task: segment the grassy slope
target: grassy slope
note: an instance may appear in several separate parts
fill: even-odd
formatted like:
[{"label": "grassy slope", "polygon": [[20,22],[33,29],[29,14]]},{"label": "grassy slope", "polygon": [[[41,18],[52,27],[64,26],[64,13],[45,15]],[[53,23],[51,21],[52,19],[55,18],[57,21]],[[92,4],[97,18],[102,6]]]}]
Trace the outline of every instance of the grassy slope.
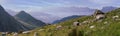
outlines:
[{"label": "grassy slope", "polygon": [[[91,23],[87,23],[83,25],[79,26],[76,27],[72,26],[72,23],[77,20],[81,20],[79,21],[82,22],[87,20],[91,20],[95,19],[91,16],[87,16],[80,18],[73,19],[57,24],[53,25],[49,25],[44,27],[33,30],[32,33],[29,34],[29,36],[33,36],[34,31],[35,32],[38,32],[39,36],[73,36],[71,35],[77,36],[81,36],[79,35],[84,36],[120,36],[120,20],[116,20],[112,19],[113,16],[118,15],[120,16],[120,9],[115,9],[117,10],[114,10],[108,13],[106,13],[106,18],[101,21],[102,22],[98,21],[92,22]],[[59,26],[57,25],[62,25],[63,26],[61,30],[56,30],[56,26]],[[95,26],[95,28],[90,29],[90,26]],[[20,34],[20,36],[26,36],[26,34]],[[38,30],[43,29],[45,30],[40,31]],[[107,22],[109,23],[104,23]],[[120,19],[119,17],[118,19]]]}]

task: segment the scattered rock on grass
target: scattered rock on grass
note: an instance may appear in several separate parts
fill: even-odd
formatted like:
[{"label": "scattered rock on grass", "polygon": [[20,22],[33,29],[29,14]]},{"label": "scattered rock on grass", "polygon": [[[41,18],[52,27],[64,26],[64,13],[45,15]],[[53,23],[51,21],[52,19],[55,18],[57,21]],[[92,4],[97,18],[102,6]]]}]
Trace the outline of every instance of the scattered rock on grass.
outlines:
[{"label": "scattered rock on grass", "polygon": [[117,15],[112,17],[114,19],[119,18],[119,16]]},{"label": "scattered rock on grass", "polygon": [[55,28],[58,30],[62,29],[62,26],[60,25]]},{"label": "scattered rock on grass", "polygon": [[42,31],[46,29],[41,29],[37,31]]},{"label": "scattered rock on grass", "polygon": [[95,28],[94,24],[93,26],[90,26],[91,29]]},{"label": "scattered rock on grass", "polygon": [[26,34],[27,34],[31,32],[32,31],[25,31],[21,33]]}]

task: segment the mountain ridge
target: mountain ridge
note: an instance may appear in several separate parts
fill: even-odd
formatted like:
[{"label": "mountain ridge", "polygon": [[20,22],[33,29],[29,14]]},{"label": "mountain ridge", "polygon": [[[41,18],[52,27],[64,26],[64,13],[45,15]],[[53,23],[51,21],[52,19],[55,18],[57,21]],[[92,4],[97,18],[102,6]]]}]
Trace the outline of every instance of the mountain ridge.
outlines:
[{"label": "mountain ridge", "polygon": [[15,19],[14,17],[13,17],[5,11],[5,10],[0,4],[0,32],[9,32],[7,31],[12,32],[17,32],[21,30],[25,31],[28,30],[30,29],[16,20]]},{"label": "mountain ridge", "polygon": [[[66,21],[68,20],[77,18],[82,17],[82,15],[78,16],[80,15],[73,15],[71,16],[65,17],[59,20],[54,21],[53,24],[54,24]],[[84,14],[83,16],[85,16]]]},{"label": "mountain ridge", "polygon": [[34,26],[39,27],[47,25],[45,23],[41,21],[36,19],[36,18],[33,17],[29,14],[24,11],[21,11],[13,17],[17,18],[16,19],[24,23],[27,23]]}]

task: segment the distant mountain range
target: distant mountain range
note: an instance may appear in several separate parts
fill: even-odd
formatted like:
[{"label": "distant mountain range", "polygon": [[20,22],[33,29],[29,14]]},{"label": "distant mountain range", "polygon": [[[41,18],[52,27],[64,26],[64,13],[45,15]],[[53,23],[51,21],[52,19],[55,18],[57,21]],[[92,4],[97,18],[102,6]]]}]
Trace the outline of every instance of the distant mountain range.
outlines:
[{"label": "distant mountain range", "polygon": [[13,17],[7,13],[1,5],[0,6],[0,32],[17,32],[22,30],[25,31],[30,29],[24,25],[16,20],[13,18],[15,17]]},{"label": "distant mountain range", "polygon": [[53,24],[54,24],[66,21],[68,20],[78,18],[83,16],[81,15],[82,16],[77,15],[73,15],[71,16],[65,17],[59,20],[54,21]]},{"label": "distant mountain range", "polygon": [[[96,15],[93,14],[89,16],[86,16],[78,18],[68,20],[64,22],[58,23],[59,25],[54,25],[44,27],[46,28],[41,28],[47,30],[43,32],[39,32],[44,34],[41,35],[50,35],[47,33],[51,33],[49,31],[49,29],[55,29],[56,27],[54,26],[58,26],[59,27],[60,24],[60,28],[61,26],[62,28],[63,29],[59,28],[61,29],[58,28],[58,31],[50,31],[54,33],[51,34],[54,36],[58,35],[61,36],[120,36],[119,32],[120,34],[120,8],[119,8],[117,9],[116,9],[106,13],[105,14],[106,17],[98,20],[95,20],[97,19],[93,17]],[[80,25],[75,26],[75,25],[72,24],[76,21],[79,20]],[[94,12],[101,12],[103,11],[97,10]],[[47,31],[49,32],[46,32]]]},{"label": "distant mountain range", "polygon": [[[42,21],[46,23],[52,23],[56,20],[64,18],[64,15],[66,18],[69,14],[69,16],[72,15],[70,16],[75,15],[90,15],[94,13],[95,9],[93,9],[85,7],[56,7],[58,8],[53,8],[41,11],[37,12],[32,12],[28,13],[30,14],[37,19]],[[103,7],[101,10],[101,11],[106,12],[116,9],[117,9],[117,7],[107,6],[108,7]],[[60,13],[57,15],[61,14],[63,14],[58,12],[64,12],[63,17],[58,17],[60,16],[53,15],[46,13],[40,13],[43,12],[51,12],[52,14],[52,12],[56,13]],[[8,13],[12,14],[10,15],[15,15],[17,13],[15,12],[10,12],[12,11],[7,9]],[[67,15],[67,16],[66,17],[66,15]]]},{"label": "distant mountain range", "polygon": [[107,12],[117,9],[119,7],[108,6],[107,7],[103,7],[101,10],[101,11],[106,12]]},{"label": "distant mountain range", "polygon": [[15,19],[17,20],[24,24],[26,23],[28,25],[34,26],[35,27],[39,27],[47,25],[45,23],[41,21],[36,19],[36,18],[33,17],[29,14],[24,11],[21,11],[13,17],[17,18]]},{"label": "distant mountain range", "polygon": [[54,15],[48,14],[48,13],[36,12],[31,12],[28,14],[30,14],[37,19],[42,21],[46,23],[51,23],[56,20],[60,19],[61,17]]},{"label": "distant mountain range", "polygon": [[[60,17],[54,16],[50,14],[43,13],[39,14],[35,14],[38,12],[34,13],[31,13],[29,14],[24,11],[20,11],[17,15],[14,11],[8,10],[6,11],[1,5],[0,8],[0,32],[7,32],[5,31],[17,32],[21,30],[25,31],[28,30],[38,27],[45,26],[46,24],[42,21],[41,20],[50,21],[57,20],[55,21],[52,23],[54,24],[66,21],[72,19],[80,17],[83,17],[80,15],[74,15],[72,14],[72,16],[65,17],[61,19],[60,18],[62,17]],[[69,13],[66,14],[72,13],[74,12],[79,14],[83,13],[87,13],[84,15],[92,14],[95,12],[91,12],[95,10],[94,9],[86,8],[77,8],[73,7],[71,8],[67,9],[69,8],[63,9],[59,9],[62,11],[66,11],[66,12],[70,11]],[[115,9],[117,9],[117,7],[103,7],[102,11],[106,12],[111,11]],[[13,16],[10,15],[11,13],[12,15]],[[59,20],[58,20],[56,19],[60,19]],[[57,10],[59,10],[58,8]],[[71,11],[69,10],[73,10]],[[39,18],[40,20],[38,20]],[[34,16],[31,16],[32,15]],[[35,17],[37,18],[34,18]],[[49,19],[51,20],[48,20]]]},{"label": "distant mountain range", "polygon": [[[59,20],[54,21],[53,24],[63,22],[70,19],[75,18],[81,17],[77,15],[74,15],[72,16],[65,17]],[[117,9],[117,7],[107,6],[109,7],[103,7],[101,11],[106,12],[107,12]],[[95,9],[92,10],[92,8],[90,12],[90,10],[88,9],[90,8],[88,8],[84,8],[80,11],[79,12],[83,11],[84,13],[85,11],[89,12],[89,14],[93,13],[91,11],[92,11],[94,11]],[[76,9],[79,10],[81,9]]]}]

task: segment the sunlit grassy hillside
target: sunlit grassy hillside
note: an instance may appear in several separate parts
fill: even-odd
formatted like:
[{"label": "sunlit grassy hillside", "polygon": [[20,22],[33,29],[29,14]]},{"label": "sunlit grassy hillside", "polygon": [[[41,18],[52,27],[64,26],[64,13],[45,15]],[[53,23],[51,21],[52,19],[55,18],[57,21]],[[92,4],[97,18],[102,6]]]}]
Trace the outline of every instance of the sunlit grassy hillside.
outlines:
[{"label": "sunlit grassy hillside", "polygon": [[[34,30],[31,30],[33,31],[28,34],[19,34],[19,36],[28,36],[26,35],[31,36],[33,36],[36,31],[38,34],[38,36],[120,36],[120,9],[115,9],[117,10],[114,10],[105,14],[106,16],[104,19],[92,22],[92,20],[96,19],[92,16],[86,16],[82,17],[69,20],[68,20],[64,22],[52,25],[45,26],[40,28],[38,28]],[[76,21],[79,20],[80,22],[81,23],[85,21],[90,21],[90,23],[85,23],[79,26],[73,26],[73,22]],[[61,25],[62,27],[58,29],[56,27]],[[114,16],[118,16],[118,18],[113,19]]]}]

